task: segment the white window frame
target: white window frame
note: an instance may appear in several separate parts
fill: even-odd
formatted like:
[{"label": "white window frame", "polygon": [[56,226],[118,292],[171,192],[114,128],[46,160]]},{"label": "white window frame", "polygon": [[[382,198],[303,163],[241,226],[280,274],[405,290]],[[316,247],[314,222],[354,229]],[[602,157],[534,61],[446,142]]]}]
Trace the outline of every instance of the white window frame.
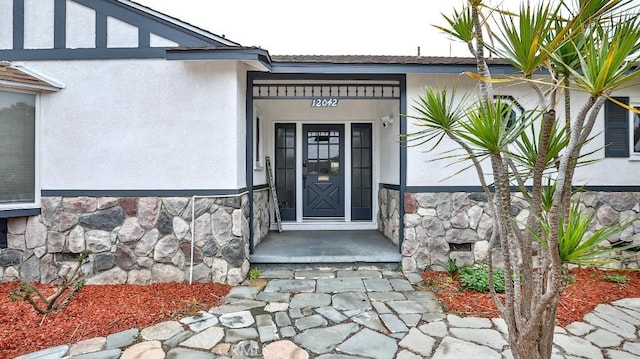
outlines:
[{"label": "white window frame", "polygon": [[253,154],[254,170],[260,171],[264,170],[265,150],[265,132],[264,134],[266,128],[265,123],[266,122],[262,112],[259,107],[254,107],[254,116],[252,125],[253,127]]},{"label": "white window frame", "polygon": [[[634,123],[636,116],[640,116],[632,111],[629,111],[630,116],[629,129],[629,140],[630,150],[629,148],[630,159],[636,161],[640,161],[640,151],[635,151],[634,134]],[[633,108],[640,108],[640,98],[629,98],[629,106]]]},{"label": "white window frame", "polygon": [[40,167],[40,140],[41,124],[40,126],[41,97],[39,92],[32,91],[20,90],[14,88],[0,87],[0,91],[27,94],[35,96],[35,167],[34,175],[35,177],[34,186],[34,202],[24,203],[10,203],[0,204],[0,211],[11,210],[33,209],[41,207]]}]

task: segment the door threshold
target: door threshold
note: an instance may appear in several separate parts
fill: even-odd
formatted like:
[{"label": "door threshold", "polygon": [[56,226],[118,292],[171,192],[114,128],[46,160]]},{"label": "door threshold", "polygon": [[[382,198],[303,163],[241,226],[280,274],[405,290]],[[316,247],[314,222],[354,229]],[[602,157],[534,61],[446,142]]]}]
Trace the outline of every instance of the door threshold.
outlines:
[{"label": "door threshold", "polygon": [[[314,221],[294,222],[282,222],[282,231],[299,230],[377,230],[377,223],[373,222],[356,222],[334,221],[320,220],[322,221],[312,220]],[[277,225],[272,224],[270,228],[272,230],[278,230]]]}]

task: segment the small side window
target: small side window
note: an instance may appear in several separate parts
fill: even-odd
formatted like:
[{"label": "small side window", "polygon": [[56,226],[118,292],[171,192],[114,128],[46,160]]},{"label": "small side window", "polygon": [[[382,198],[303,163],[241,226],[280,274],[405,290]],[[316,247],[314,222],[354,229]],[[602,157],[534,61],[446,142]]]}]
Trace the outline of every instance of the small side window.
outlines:
[{"label": "small side window", "polygon": [[7,219],[5,218],[0,218],[0,249],[2,249],[7,248],[8,244],[7,239],[8,234],[7,223]]}]

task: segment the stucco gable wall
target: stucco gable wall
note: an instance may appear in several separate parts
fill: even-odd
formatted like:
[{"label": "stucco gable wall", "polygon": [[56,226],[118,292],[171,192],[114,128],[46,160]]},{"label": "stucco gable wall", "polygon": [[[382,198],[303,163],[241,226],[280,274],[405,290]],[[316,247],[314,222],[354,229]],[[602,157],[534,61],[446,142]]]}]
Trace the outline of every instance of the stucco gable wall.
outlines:
[{"label": "stucco gable wall", "polygon": [[98,61],[34,62],[27,65],[64,83],[67,87],[59,93],[41,96],[42,138],[41,175],[43,190],[76,189],[90,190],[113,189],[125,190],[138,189],[237,189],[244,178],[238,180],[239,168],[244,169],[244,153],[238,153],[238,144],[245,140],[238,132],[238,81],[236,63],[171,62],[164,60],[112,60]]}]

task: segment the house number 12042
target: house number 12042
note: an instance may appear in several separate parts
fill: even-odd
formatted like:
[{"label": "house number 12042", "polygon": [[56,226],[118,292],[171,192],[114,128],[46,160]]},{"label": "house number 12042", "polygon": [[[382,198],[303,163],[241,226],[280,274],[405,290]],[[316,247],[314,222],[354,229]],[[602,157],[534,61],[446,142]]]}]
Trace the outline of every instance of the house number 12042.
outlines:
[{"label": "house number 12042", "polygon": [[311,103],[311,107],[337,107],[338,103],[338,99],[336,98],[314,98]]}]

